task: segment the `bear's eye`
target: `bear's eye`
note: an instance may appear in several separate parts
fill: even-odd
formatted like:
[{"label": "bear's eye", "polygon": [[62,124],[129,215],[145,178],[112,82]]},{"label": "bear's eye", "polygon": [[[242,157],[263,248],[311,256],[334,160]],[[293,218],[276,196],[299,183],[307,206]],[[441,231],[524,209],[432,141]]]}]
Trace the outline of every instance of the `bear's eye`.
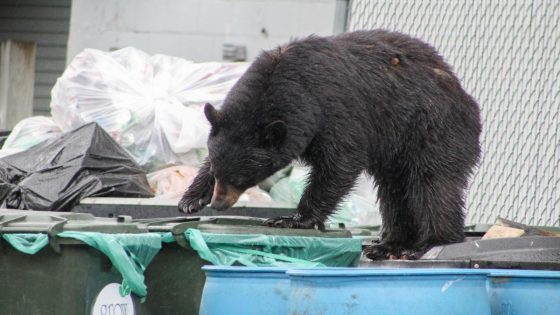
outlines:
[{"label": "bear's eye", "polygon": [[243,187],[245,185],[246,181],[246,179],[242,177],[236,177],[238,178],[233,178],[230,180],[230,184],[235,187]]}]

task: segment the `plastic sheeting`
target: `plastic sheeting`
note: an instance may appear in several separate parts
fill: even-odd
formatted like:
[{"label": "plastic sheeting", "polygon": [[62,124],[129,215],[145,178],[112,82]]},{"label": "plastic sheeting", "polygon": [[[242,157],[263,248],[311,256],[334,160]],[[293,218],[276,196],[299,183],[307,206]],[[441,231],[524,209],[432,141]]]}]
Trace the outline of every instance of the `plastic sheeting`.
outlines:
[{"label": "plastic sheeting", "polygon": [[[381,216],[378,208],[374,203],[376,199],[374,192],[374,186],[372,180],[362,174],[358,179],[354,189],[339,205],[337,211],[328,217],[328,221],[335,223],[343,223],[347,226],[381,225]],[[270,190],[270,195],[274,201],[284,202],[296,208],[307,185],[308,167],[294,166],[291,170],[289,176],[281,178],[273,184]]]},{"label": "plastic sheeting", "polygon": [[83,198],[93,196],[136,197],[152,197],[145,173],[115,141],[95,123],[91,123],[61,136],[51,141],[47,141],[28,150],[0,159],[0,197],[1,207],[12,209],[24,209],[58,211],[68,211]]},{"label": "plastic sheeting", "polygon": [[16,249],[23,253],[32,255],[36,253],[46,246],[49,242],[47,234],[43,233],[16,233],[12,234],[2,234],[2,238],[12,245]]},{"label": "plastic sheeting", "polygon": [[133,292],[139,296],[144,298],[147,294],[147,288],[144,282],[144,271],[159,251],[161,248],[161,239],[159,234],[155,233],[131,234],[109,234],[93,232],[81,232],[67,231],[58,234],[59,237],[72,238],[77,239],[103,252],[110,260],[115,268],[119,271],[123,278],[122,289],[124,295]]},{"label": "plastic sheeting", "polygon": [[12,150],[24,150],[36,145],[43,141],[60,135],[62,132],[61,128],[49,117],[39,116],[22,119],[13,129],[8,137],[2,147],[3,150],[11,149]]},{"label": "plastic sheeting", "polygon": [[184,233],[192,248],[198,252],[199,256],[215,265],[230,265],[239,264],[247,266],[290,267],[346,267],[357,266],[362,249],[360,240],[351,238],[330,238],[249,234],[224,234],[206,233],[196,229],[189,229]]},{"label": "plastic sheeting", "polygon": [[[120,273],[123,278],[123,282],[121,288],[121,293],[123,296],[133,292],[141,297],[147,296],[147,288],[144,282],[144,277],[143,273],[149,264],[157,254],[161,248],[161,236],[156,233],[128,234],[111,234],[92,232],[87,232],[65,231],[57,235],[57,237],[77,239],[100,251],[108,257],[114,266]],[[48,235],[43,233],[6,233],[1,236],[16,249],[27,254],[35,254],[48,244]]]},{"label": "plastic sheeting", "polygon": [[[201,232],[197,229],[189,229],[184,232],[184,236],[191,246],[201,258],[210,262],[215,265],[230,265],[239,264],[247,266],[272,267],[350,267],[357,266],[361,252],[361,240],[352,238],[333,238],[247,234],[221,234]],[[148,291],[144,281],[144,271],[160,250],[163,243],[171,243],[176,241],[170,232],[163,233],[115,234],[92,232],[67,231],[59,233],[56,237],[77,239],[100,251],[109,258],[115,268],[119,271],[123,278],[122,289],[123,296],[132,292],[141,297],[145,297]],[[43,233],[6,233],[1,236],[16,249],[27,254],[35,254],[48,244],[48,235]]]}]

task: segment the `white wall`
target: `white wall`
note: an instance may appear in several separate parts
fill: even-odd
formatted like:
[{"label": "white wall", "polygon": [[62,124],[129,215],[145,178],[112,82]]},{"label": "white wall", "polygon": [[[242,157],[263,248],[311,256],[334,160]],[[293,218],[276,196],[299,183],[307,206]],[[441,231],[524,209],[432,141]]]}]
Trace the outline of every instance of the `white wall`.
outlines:
[{"label": "white wall", "polygon": [[[340,30],[342,21],[340,17],[346,1],[336,0],[73,0],[72,7],[67,62],[85,48],[94,48],[105,50],[133,46],[143,50],[150,54],[161,53],[185,58],[196,61],[207,61],[222,60],[222,47],[223,43],[246,45],[248,60],[252,59],[263,49],[272,48],[294,37],[300,37],[312,34],[329,35]],[[267,34],[260,32],[264,28]]]}]

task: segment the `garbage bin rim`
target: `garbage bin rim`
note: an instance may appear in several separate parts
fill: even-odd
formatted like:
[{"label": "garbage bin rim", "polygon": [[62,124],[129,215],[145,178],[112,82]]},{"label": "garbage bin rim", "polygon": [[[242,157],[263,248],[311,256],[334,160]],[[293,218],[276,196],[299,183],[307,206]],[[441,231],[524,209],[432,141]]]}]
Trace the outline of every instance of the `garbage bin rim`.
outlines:
[{"label": "garbage bin rim", "polygon": [[560,279],[560,271],[556,270],[557,271],[549,270],[528,270],[506,269],[487,269],[490,277],[495,278],[549,278]]},{"label": "garbage bin rim", "polygon": [[408,268],[400,269],[374,268],[337,268],[291,269],[287,271],[287,275],[298,277],[375,277],[398,276],[480,276],[485,276],[489,274],[488,270],[480,269],[448,268],[422,268],[412,269]]}]

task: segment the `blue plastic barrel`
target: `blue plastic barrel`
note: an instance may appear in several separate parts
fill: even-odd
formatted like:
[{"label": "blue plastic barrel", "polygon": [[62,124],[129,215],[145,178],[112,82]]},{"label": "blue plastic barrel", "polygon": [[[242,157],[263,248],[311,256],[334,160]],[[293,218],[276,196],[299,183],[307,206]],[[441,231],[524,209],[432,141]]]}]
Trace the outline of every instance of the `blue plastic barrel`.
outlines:
[{"label": "blue plastic barrel", "polygon": [[287,270],[291,283],[289,314],[294,315],[330,315],[351,314],[356,315],[387,314],[428,314],[481,315],[490,314],[490,307],[487,289],[487,273],[482,270],[454,269],[364,269],[360,268],[339,270],[330,268],[326,269]]},{"label": "blue plastic barrel", "polygon": [[491,308],[493,314],[523,314],[556,315],[560,314],[560,271],[537,271],[515,270],[492,270],[489,275]]},{"label": "blue plastic barrel", "polygon": [[233,314],[256,315],[288,315],[288,301],[290,290],[290,284],[285,268],[252,267],[204,266],[202,269],[206,272],[206,280],[202,295],[199,315],[216,315]]}]

